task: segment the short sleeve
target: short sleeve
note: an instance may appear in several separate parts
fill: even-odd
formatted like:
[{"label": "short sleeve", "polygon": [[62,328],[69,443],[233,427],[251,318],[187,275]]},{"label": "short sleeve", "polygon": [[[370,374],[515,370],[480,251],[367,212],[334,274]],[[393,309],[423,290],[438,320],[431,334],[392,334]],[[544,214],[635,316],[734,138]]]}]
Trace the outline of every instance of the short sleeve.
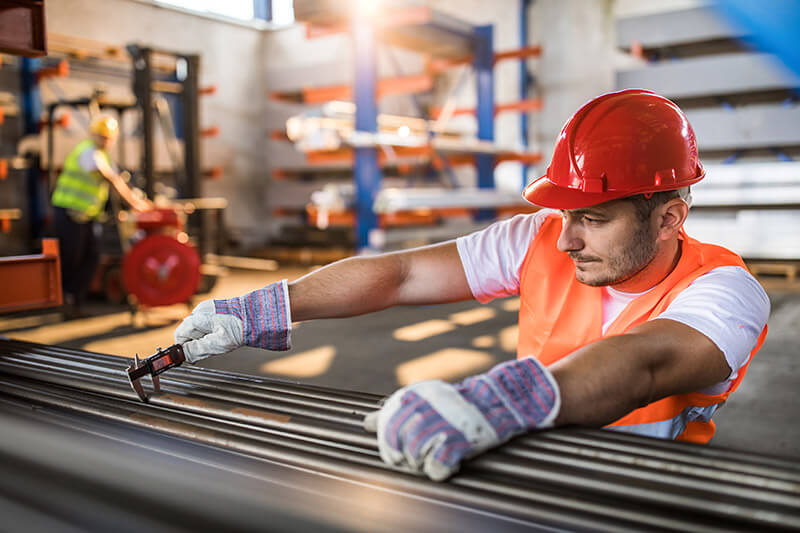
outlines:
[{"label": "short sleeve", "polygon": [[529,246],[547,216],[554,212],[550,210],[543,210],[532,214],[517,215],[509,219],[497,222],[480,231],[461,237],[456,240],[458,250],[470,289],[474,297],[481,303],[486,303],[496,298],[519,294],[519,272]]},{"label": "short sleeve", "polygon": [[734,266],[717,267],[698,278],[678,296],[658,318],[666,318],[683,323],[702,333],[714,342],[723,353],[731,371],[728,381],[735,379],[740,368],[746,364],[769,317],[770,303],[767,294],[754,277],[742,267]]},{"label": "short sleeve", "polygon": [[78,162],[82,170],[87,173],[92,172],[97,170],[97,166],[96,162],[94,158],[97,152],[97,148],[89,148],[91,149],[86,149],[81,152],[78,157]]}]

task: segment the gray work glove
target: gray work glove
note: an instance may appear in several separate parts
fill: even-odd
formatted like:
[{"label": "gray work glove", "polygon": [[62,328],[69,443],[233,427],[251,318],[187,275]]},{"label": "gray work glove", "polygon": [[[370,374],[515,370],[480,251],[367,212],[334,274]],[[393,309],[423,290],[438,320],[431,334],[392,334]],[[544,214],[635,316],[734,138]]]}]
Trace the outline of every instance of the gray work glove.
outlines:
[{"label": "gray work glove", "polygon": [[210,356],[229,352],[241,346],[248,346],[272,350],[287,350],[291,348],[291,321],[287,280],[282,280],[240,297],[202,301],[176,329],[174,334],[175,342],[182,345],[187,361],[194,363]]},{"label": "gray work glove", "polygon": [[400,389],[390,396],[380,410],[367,415],[363,424],[367,431],[377,432],[378,444],[381,458],[389,465],[425,474],[434,481],[442,481],[457,472],[462,461],[503,443],[515,436],[533,429],[552,427],[560,408],[560,391],[552,374],[536,359],[530,357],[497,365],[487,373],[471,377],[456,385],[437,380],[420,382]]}]

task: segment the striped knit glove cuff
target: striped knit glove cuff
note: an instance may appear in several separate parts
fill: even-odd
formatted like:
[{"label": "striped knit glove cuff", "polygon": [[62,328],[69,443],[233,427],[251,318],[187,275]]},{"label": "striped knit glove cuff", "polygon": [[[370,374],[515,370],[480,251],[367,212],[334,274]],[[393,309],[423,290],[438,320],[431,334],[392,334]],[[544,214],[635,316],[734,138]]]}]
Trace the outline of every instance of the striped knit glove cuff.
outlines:
[{"label": "striped knit glove cuff", "polygon": [[516,435],[535,428],[541,429],[551,427],[560,407],[560,399],[557,385],[548,370],[533,357],[505,362],[494,367],[487,373],[468,378],[455,387],[463,397],[478,408],[495,431],[500,442],[504,442]]},{"label": "striped knit glove cuff", "polygon": [[231,315],[237,317],[242,323],[243,345],[277,351],[289,350],[291,346],[291,320],[287,280],[282,280],[242,296],[229,299],[214,299],[215,313],[225,315]]},{"label": "striped knit glove cuff", "polygon": [[555,379],[546,367],[532,357],[499,364],[487,373],[472,377],[455,386],[438,380],[420,382],[399,390],[389,397],[381,409],[368,415],[363,423],[366,430],[377,432],[378,445],[381,457],[388,464],[402,469],[425,474],[433,480],[444,480],[456,472],[462,461],[505,442],[514,436],[536,428],[552,427],[560,409],[560,393]]}]

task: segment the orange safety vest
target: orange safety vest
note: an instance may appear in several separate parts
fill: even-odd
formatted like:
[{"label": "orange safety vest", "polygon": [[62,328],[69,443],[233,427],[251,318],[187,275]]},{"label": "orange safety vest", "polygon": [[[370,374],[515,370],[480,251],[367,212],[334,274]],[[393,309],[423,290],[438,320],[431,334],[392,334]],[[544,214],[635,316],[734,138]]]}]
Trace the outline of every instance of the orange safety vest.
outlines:
[{"label": "orange safety vest", "polygon": [[[630,302],[603,334],[602,329],[602,290],[576,281],[574,264],[567,254],[557,250],[556,245],[562,226],[561,216],[555,215],[547,218],[528,249],[520,271],[520,296],[518,358],[533,355],[548,366],[579,348],[603,337],[622,334],[634,327],[661,314],[678,295],[698,277],[720,266],[745,266],[740,257],[727,249],[692,239],[681,230],[681,256],[675,269],[652,290]],[[699,408],[721,405],[738,386],[746,372],[749,362],[763,343],[767,329],[765,325],[747,363],[741,368],[728,391],[720,394],[689,393],[669,396],[633,411],[606,427],[648,435],[702,443],[708,442],[714,434],[714,426],[707,409],[704,416],[698,416]]]}]

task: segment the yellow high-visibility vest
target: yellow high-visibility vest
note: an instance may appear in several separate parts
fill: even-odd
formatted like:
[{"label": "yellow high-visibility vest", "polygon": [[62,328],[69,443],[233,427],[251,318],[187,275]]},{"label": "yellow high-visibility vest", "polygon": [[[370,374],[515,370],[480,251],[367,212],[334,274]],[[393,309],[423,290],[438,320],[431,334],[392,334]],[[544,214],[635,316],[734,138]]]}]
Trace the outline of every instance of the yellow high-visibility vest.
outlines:
[{"label": "yellow high-visibility vest", "polygon": [[[79,143],[69,154],[65,160],[62,172],[59,176],[51,198],[52,205],[73,210],[81,213],[90,218],[96,218],[103,210],[109,194],[108,181],[97,171],[87,172],[82,169],[79,162],[79,157],[84,151],[96,148],[93,142],[87,139]],[[110,158],[105,151],[99,150],[100,154],[111,164]]]}]

